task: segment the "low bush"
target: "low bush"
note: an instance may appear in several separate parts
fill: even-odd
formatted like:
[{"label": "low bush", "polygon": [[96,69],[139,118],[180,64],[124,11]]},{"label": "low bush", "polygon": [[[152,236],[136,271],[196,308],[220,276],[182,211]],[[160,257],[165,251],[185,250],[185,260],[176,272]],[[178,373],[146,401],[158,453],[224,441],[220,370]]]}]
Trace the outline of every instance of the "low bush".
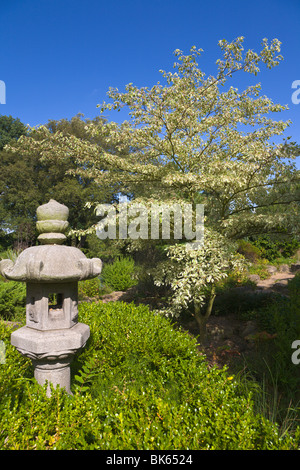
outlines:
[{"label": "low bush", "polygon": [[270,274],[267,268],[268,262],[269,261],[265,259],[261,259],[263,260],[260,260],[256,263],[249,266],[248,269],[248,274],[254,274],[259,275],[260,279],[264,280],[270,277]]},{"label": "low bush", "polygon": [[218,315],[237,314],[240,319],[247,319],[248,312],[252,312],[254,310],[258,310],[263,309],[272,302],[274,302],[281,297],[279,294],[255,291],[246,287],[239,288],[235,288],[226,290],[217,294],[213,307],[213,314]]},{"label": "low bush", "polygon": [[300,246],[299,240],[294,239],[290,239],[284,240],[276,239],[272,240],[269,236],[261,236],[254,239],[252,243],[261,253],[263,258],[269,259],[268,261],[272,262],[281,257],[286,258],[292,257]]},{"label": "low bush", "polygon": [[296,449],[299,445],[300,431],[293,436],[287,434],[280,436],[278,427],[254,412],[251,395],[241,393],[241,388],[232,376],[228,376],[226,369],[209,368],[204,356],[199,354],[196,341],[183,331],[172,328],[169,320],[153,313],[147,307],[117,302],[108,304],[82,303],[79,307],[80,321],[90,325],[91,337],[82,353],[73,364],[73,396],[69,396],[59,389],[53,390],[51,398],[46,398],[45,389],[35,384],[30,377],[32,373],[30,361],[19,355],[9,342],[10,331],[0,324],[0,337],[6,344],[6,363],[0,366],[0,449],[75,449],[130,450],[229,449]]},{"label": "low bush", "polygon": [[253,263],[257,262],[261,257],[262,253],[259,247],[256,246],[252,243],[245,240],[239,240],[238,245],[237,252],[241,254],[249,261]]},{"label": "low bush", "polygon": [[89,298],[98,298],[101,292],[101,283],[100,279],[97,277],[95,278],[82,281],[79,281],[78,286],[78,296],[79,300],[81,300]]},{"label": "low bush", "polygon": [[101,275],[101,278],[104,284],[116,291],[124,291],[137,284],[137,280],[134,276],[135,270],[135,265],[134,260],[128,257],[118,257],[113,263],[104,265]]}]

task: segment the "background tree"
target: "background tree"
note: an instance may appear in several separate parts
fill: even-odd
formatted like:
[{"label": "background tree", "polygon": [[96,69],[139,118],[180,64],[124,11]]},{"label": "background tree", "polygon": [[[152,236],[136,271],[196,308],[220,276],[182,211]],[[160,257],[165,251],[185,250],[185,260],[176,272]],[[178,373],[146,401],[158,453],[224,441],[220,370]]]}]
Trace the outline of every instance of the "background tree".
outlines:
[{"label": "background tree", "polygon": [[10,143],[13,140],[17,140],[22,135],[27,135],[27,127],[21,122],[19,118],[13,118],[12,116],[8,116],[2,115],[0,118],[0,150],[2,150],[6,144]]},{"label": "background tree", "polygon": [[[52,159],[47,161],[40,161],[40,156],[38,152],[34,151],[24,154],[19,151],[18,143],[16,143],[14,152],[7,150],[0,151],[0,163],[2,171],[0,177],[0,209],[2,216],[2,223],[10,230],[15,231],[17,248],[22,248],[34,243],[37,235],[35,231],[36,209],[39,205],[45,203],[51,198],[67,205],[70,211],[69,222],[71,227],[78,230],[86,228],[97,221],[95,215],[85,207],[86,201],[96,201],[111,202],[114,197],[115,189],[114,185],[106,186],[100,186],[91,178],[74,174],[77,164],[74,158],[67,158],[56,161]],[[90,138],[85,130],[87,122],[80,115],[68,120],[64,119],[60,121],[49,121],[46,127],[52,133],[59,131],[65,136],[75,135],[82,140]],[[95,125],[102,125],[103,119],[97,118],[91,121]],[[39,138],[37,133],[34,138]],[[80,239],[82,244],[84,239]]]},{"label": "background tree", "polygon": [[[18,139],[21,135],[27,135],[27,129],[25,125],[17,118],[13,118],[12,116],[8,116],[2,115],[0,118],[0,153],[1,153],[5,145],[13,141]],[[6,222],[7,220],[7,213],[4,207],[0,203],[0,242],[4,247],[7,243],[9,236],[6,230],[10,228],[9,227]],[[5,185],[0,176],[0,200],[5,190]],[[5,170],[5,166],[6,162],[1,163],[1,175]],[[8,243],[11,241],[10,239]]]}]

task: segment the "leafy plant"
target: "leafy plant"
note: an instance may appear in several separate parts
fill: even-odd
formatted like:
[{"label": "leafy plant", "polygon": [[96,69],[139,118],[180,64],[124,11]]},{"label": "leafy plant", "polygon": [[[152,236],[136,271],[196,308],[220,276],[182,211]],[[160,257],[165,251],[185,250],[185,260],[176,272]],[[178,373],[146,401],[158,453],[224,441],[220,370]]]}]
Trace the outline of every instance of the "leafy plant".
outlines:
[{"label": "leafy plant", "polygon": [[82,281],[79,281],[78,286],[78,296],[80,300],[82,300],[88,298],[98,298],[100,294],[101,284],[101,280],[97,277],[95,278]]},{"label": "leafy plant", "polygon": [[273,240],[269,238],[271,237],[265,236],[261,236],[252,241],[253,245],[259,249],[263,257],[267,259],[272,262],[279,258],[287,258],[293,256],[300,245],[298,240],[294,239],[286,240]]},{"label": "leafy plant", "polygon": [[[252,359],[248,358],[247,370],[253,370],[256,378],[260,377],[260,381],[263,385],[264,389],[275,399],[275,395],[282,403],[276,405],[280,409],[280,413],[284,415],[289,407],[299,405],[300,401],[300,377],[297,370],[297,366],[292,363],[291,357],[292,351],[291,346],[294,340],[300,338],[300,306],[299,297],[300,275],[296,275],[288,284],[289,297],[278,295],[270,295],[269,300],[265,294],[265,302],[260,304],[252,305],[251,317],[256,323],[258,328],[261,341],[257,347],[257,354],[253,354]],[[262,334],[266,339],[262,342]],[[252,302],[248,302],[249,308]],[[271,404],[267,405],[272,408]]]},{"label": "leafy plant", "polygon": [[216,284],[223,280],[227,277],[229,270],[236,269],[242,269],[244,264],[243,258],[235,253],[232,245],[223,236],[212,230],[206,229],[203,246],[193,248],[189,249],[185,244],[179,244],[171,246],[167,249],[168,260],[159,264],[154,272],[155,282],[157,286],[164,285],[169,285],[172,291],[172,295],[170,301],[169,306],[162,311],[167,315],[174,317],[179,317],[182,312],[187,311],[194,315],[199,327],[199,338],[202,343],[206,338],[206,324],[212,310],[213,304],[216,294]]},{"label": "leafy plant", "polygon": [[20,319],[20,316],[25,313],[26,297],[26,287],[25,283],[18,282],[12,281],[0,281],[0,318],[7,320]]},{"label": "leafy plant", "polygon": [[128,257],[118,257],[112,264],[108,264],[104,265],[101,276],[103,283],[117,291],[124,291],[133,286],[137,284],[137,280],[134,276],[135,272],[135,265],[134,260]]},{"label": "leafy plant", "polygon": [[248,241],[244,240],[239,240],[238,245],[237,252],[242,254],[249,261],[253,263],[256,263],[261,257],[262,253],[260,249],[256,246]]},{"label": "leafy plant", "polygon": [[249,266],[248,267],[248,273],[251,274],[257,274],[262,279],[266,279],[270,277],[270,274],[266,267],[268,261],[263,259],[258,262]]}]

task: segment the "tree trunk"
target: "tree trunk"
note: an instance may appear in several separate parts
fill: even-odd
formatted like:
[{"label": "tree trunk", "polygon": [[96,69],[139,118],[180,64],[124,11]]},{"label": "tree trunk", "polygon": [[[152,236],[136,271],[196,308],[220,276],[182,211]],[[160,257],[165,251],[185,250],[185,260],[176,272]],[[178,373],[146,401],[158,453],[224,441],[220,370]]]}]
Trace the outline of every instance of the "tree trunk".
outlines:
[{"label": "tree trunk", "polygon": [[199,336],[198,336],[200,344],[203,345],[206,343],[207,338],[206,331],[206,327],[208,319],[211,313],[214,301],[216,296],[215,291],[215,287],[213,286],[211,290],[209,299],[207,307],[205,312],[201,312],[200,304],[196,302],[194,302],[194,306],[195,318],[197,322],[199,329]]}]

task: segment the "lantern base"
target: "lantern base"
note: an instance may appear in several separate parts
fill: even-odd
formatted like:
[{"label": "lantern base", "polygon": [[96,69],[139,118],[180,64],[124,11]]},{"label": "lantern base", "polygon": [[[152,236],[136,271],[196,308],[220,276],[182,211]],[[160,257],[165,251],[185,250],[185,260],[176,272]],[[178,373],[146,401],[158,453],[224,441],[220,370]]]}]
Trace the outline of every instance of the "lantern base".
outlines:
[{"label": "lantern base", "polygon": [[11,336],[11,344],[23,355],[31,359],[34,367],[34,376],[39,384],[43,385],[48,381],[47,395],[50,396],[51,392],[50,383],[55,387],[58,385],[66,390],[71,395],[70,382],[70,365],[75,354],[84,347],[89,337],[90,333],[89,327],[82,323],[78,323],[69,329],[46,331],[41,331],[25,326],[13,332]]}]

